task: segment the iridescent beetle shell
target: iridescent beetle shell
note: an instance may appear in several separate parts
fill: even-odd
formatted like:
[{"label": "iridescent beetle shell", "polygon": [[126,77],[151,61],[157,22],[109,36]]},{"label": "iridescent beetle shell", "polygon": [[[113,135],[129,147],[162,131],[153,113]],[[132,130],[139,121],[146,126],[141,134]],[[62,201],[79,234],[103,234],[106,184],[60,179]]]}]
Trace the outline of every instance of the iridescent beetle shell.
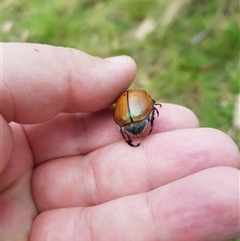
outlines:
[{"label": "iridescent beetle shell", "polygon": [[116,104],[114,114],[114,121],[118,124],[120,128],[120,132],[126,143],[133,147],[138,147],[141,143],[133,144],[131,137],[137,136],[141,136],[141,135],[150,123],[150,129],[148,135],[152,132],[155,113],[159,116],[159,112],[155,105],[163,106],[159,103],[156,103],[146,91],[137,89],[133,89],[125,92],[118,98]]}]

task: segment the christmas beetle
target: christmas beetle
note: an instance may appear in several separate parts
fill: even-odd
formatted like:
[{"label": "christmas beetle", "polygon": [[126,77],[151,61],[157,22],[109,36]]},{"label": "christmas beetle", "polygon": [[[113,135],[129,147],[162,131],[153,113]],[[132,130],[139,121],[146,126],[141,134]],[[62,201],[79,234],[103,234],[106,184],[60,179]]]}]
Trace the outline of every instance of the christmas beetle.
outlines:
[{"label": "christmas beetle", "polygon": [[159,103],[156,103],[146,91],[137,89],[132,89],[125,92],[118,98],[115,106],[114,115],[114,119],[116,123],[120,128],[120,132],[122,136],[126,143],[133,147],[137,147],[142,143],[133,144],[131,137],[137,136],[141,136],[145,134],[149,135],[152,131],[155,114],[156,112],[159,117],[159,112],[155,105],[163,106]]}]

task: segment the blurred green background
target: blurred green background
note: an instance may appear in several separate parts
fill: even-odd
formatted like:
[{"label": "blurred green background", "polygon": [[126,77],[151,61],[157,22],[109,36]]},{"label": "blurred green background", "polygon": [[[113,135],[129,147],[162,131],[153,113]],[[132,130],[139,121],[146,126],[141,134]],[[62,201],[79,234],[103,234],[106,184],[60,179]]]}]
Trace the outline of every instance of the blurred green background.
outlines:
[{"label": "blurred green background", "polygon": [[202,126],[217,128],[229,134],[239,146],[239,118],[237,118],[237,97],[239,93],[239,43],[239,0],[233,0],[143,0],[139,1],[133,0],[104,0],[100,1],[86,0],[50,0],[2,0],[2,41],[9,41],[33,42],[71,47],[80,49],[90,54],[105,57],[124,54],[129,55],[136,61],[138,68],[138,73],[133,87],[142,88],[148,91],[155,100],[185,105],[194,111],[199,118]]}]

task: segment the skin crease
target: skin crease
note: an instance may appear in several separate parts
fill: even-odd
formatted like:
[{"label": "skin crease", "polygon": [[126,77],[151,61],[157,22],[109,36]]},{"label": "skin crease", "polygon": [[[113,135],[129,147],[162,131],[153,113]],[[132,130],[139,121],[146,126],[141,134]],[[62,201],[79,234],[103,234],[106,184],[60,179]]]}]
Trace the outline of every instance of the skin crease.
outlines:
[{"label": "skin crease", "polygon": [[239,236],[239,151],[235,143],[225,134],[212,128],[200,128],[196,116],[187,108],[172,104],[162,103],[159,118],[155,118],[153,133],[141,140],[141,147],[132,148],[123,141],[113,117],[113,110],[111,106],[121,94],[131,85],[136,73],[136,66],[133,60],[125,56],[109,59],[97,58],[73,49],[34,44],[2,43],[2,76],[0,105],[1,117],[1,142],[0,146],[1,160],[1,240],[39,241],[66,240],[81,241],[121,240],[128,241],[170,241],[174,240],[215,241],[227,241]]}]

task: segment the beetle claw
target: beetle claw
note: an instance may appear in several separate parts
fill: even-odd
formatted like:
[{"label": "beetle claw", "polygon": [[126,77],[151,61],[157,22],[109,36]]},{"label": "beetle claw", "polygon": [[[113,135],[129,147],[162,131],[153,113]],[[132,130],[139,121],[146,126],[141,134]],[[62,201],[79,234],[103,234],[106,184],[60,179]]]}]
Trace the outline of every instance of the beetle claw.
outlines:
[{"label": "beetle claw", "polygon": [[126,143],[127,143],[132,147],[137,147],[142,143],[140,142],[136,143],[138,144],[134,144],[133,145],[132,140],[128,140],[128,142],[126,139]]},{"label": "beetle claw", "polygon": [[159,116],[159,112],[157,108],[156,109],[155,105],[159,105],[161,109],[162,105],[159,103],[154,103],[154,108],[153,106],[155,112],[156,111],[157,112],[157,116]]}]

